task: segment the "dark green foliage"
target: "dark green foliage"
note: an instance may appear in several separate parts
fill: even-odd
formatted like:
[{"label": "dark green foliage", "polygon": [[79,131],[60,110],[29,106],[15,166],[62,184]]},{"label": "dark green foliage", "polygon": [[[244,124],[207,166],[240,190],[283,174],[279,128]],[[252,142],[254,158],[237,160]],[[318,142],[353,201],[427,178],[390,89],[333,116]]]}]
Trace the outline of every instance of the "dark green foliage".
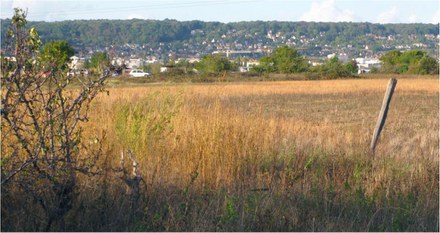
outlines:
[{"label": "dark green foliage", "polygon": [[277,48],[271,56],[272,60],[277,71],[283,73],[295,73],[302,72],[307,70],[307,64],[304,59],[294,48],[291,48],[287,46],[284,46]]},{"label": "dark green foliage", "polygon": [[260,66],[255,67],[255,71],[259,72],[263,72],[270,73],[268,72],[291,73],[296,73],[303,72],[307,71],[307,64],[304,58],[298,53],[296,49],[287,46],[283,46],[276,49],[272,54],[267,56],[260,59]]},{"label": "dark green foliage", "polygon": [[386,73],[398,73],[398,70],[399,58],[401,54],[401,52],[397,50],[393,50],[389,52],[388,52],[381,57],[380,60],[383,62],[382,67],[382,71]]},{"label": "dark green foliage", "polygon": [[43,66],[51,67],[62,70],[66,69],[71,57],[73,56],[75,52],[71,45],[66,41],[62,40],[57,40],[59,41],[52,41],[45,44],[42,50],[39,55],[40,58],[43,63]]},{"label": "dark green foliage", "polygon": [[260,59],[260,65],[256,66],[253,67],[252,70],[258,73],[269,73],[274,72],[276,71],[276,67],[275,69],[274,64],[270,56],[265,56]]},{"label": "dark green foliage", "polygon": [[354,60],[349,61],[346,65],[345,63],[345,66],[346,70],[352,74],[357,74],[358,70],[357,62]]},{"label": "dark green foliage", "polygon": [[439,65],[436,60],[437,59],[427,56],[423,56],[418,62],[419,66],[418,73],[423,75],[426,74],[438,74],[439,72]]},{"label": "dark green foliage", "polygon": [[[95,47],[104,47],[110,45],[122,45],[129,43],[142,45],[147,44],[152,47],[156,47],[161,43],[169,43],[174,50],[181,48],[182,42],[188,43],[208,52],[207,45],[200,45],[205,41],[212,40],[212,38],[219,39],[226,43],[238,42],[244,44],[251,45],[261,43],[274,47],[285,44],[281,41],[265,38],[269,31],[282,33],[286,38],[306,36],[308,38],[315,38],[314,42],[320,47],[326,44],[334,47],[338,45],[342,46],[351,45],[361,51],[363,45],[368,44],[373,52],[387,51],[379,45],[384,42],[393,47],[397,45],[419,43],[428,44],[429,54],[436,54],[435,45],[437,40],[427,40],[424,34],[431,34],[436,36],[440,33],[436,24],[390,24],[354,23],[343,22],[338,23],[292,22],[263,21],[228,23],[193,21],[180,22],[175,20],[147,20],[133,19],[131,20],[79,20],[56,22],[30,22],[40,33],[44,42],[55,40],[66,40],[76,48]],[[383,37],[400,34],[401,36],[389,41],[378,40],[370,36],[372,34]],[[5,31],[12,21],[10,19],[2,20],[1,31]],[[412,40],[407,38],[411,35],[417,35],[416,39]],[[221,38],[223,34],[234,35],[226,38]],[[2,48],[5,40],[2,34]],[[312,46],[307,50],[312,50],[316,48]]]},{"label": "dark green foliage", "polygon": [[382,67],[382,72],[386,73],[413,74],[438,74],[438,64],[435,58],[429,57],[425,51],[417,50],[413,50],[402,52],[397,50],[393,50],[383,55],[380,59],[383,62]]},{"label": "dark green foliage", "polygon": [[90,62],[90,66],[91,68],[95,68],[98,72],[101,72],[103,68],[109,65],[109,58],[106,52],[96,52],[91,58]]},{"label": "dark green foliage", "polygon": [[196,69],[201,72],[206,73],[212,73],[214,74],[225,71],[232,71],[237,69],[237,66],[231,62],[226,58],[218,54],[216,55],[209,54],[204,56],[203,56],[200,62],[195,65]]},{"label": "dark green foliage", "polygon": [[329,59],[326,63],[319,67],[319,71],[318,72],[323,76],[330,79],[334,79],[342,77],[350,77],[352,74],[354,69],[351,67],[353,64],[349,65],[345,65],[340,62],[337,57],[332,57],[334,58]]}]

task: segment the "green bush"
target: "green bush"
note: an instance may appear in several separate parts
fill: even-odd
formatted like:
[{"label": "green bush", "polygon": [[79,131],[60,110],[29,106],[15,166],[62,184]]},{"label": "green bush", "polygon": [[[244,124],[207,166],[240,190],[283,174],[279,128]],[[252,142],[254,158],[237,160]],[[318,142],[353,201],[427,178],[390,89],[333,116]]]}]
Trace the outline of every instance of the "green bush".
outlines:
[{"label": "green bush", "polygon": [[319,67],[318,72],[324,77],[328,79],[334,79],[346,77],[351,77],[352,73],[350,69],[349,71],[349,66],[344,65],[339,61],[337,57],[333,57],[324,64]]},{"label": "green bush", "polygon": [[413,50],[402,52],[397,50],[393,50],[384,54],[380,59],[383,63],[382,66],[381,71],[385,73],[411,74],[438,74],[439,70],[439,66],[435,58],[429,57],[425,51],[417,50]]}]

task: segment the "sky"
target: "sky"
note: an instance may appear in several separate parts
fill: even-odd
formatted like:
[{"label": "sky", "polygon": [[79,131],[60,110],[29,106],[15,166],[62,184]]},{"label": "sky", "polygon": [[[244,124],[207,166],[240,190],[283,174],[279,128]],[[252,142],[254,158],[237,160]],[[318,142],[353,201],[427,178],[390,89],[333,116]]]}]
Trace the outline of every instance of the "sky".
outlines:
[{"label": "sky", "polygon": [[384,23],[440,23],[440,17],[439,0],[142,0],[5,0],[0,0],[0,19],[11,18],[15,7],[19,7],[28,11],[28,21],[58,21],[80,19],[153,19],[162,20],[167,18],[182,21],[194,20],[227,22],[252,21],[260,20],[267,21],[286,21],[331,22],[361,22]]}]

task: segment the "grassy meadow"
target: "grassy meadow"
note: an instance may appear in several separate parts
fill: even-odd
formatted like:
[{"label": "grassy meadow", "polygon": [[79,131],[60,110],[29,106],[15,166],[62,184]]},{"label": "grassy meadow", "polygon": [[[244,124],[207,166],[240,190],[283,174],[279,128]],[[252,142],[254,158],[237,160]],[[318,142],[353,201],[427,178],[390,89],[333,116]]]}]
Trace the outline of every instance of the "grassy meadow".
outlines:
[{"label": "grassy meadow", "polygon": [[[399,78],[387,120],[374,156],[369,151],[369,146],[388,80],[384,78],[311,81],[240,82],[197,84],[146,84],[134,86],[111,86],[94,101],[89,113],[90,122],[83,126],[84,142],[92,144],[100,139],[104,156],[99,165],[104,175],[90,177],[79,175],[78,200],[66,217],[63,230],[72,231],[439,231],[439,78]],[[121,165],[121,150],[131,149],[137,162],[142,179],[140,197],[135,204],[129,201],[129,188],[112,169]],[[26,230],[26,224],[32,225],[28,218],[14,223]],[[132,168],[126,163],[127,170]]]}]

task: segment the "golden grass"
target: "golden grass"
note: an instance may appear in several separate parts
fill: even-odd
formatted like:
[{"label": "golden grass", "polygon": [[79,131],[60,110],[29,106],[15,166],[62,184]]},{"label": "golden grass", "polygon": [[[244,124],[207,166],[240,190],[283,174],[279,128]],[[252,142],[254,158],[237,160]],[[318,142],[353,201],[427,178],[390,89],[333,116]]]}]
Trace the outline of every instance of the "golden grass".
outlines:
[{"label": "golden grass", "polygon": [[[200,120],[199,116],[218,118],[233,112],[235,118],[247,121],[256,121],[254,125],[263,125],[267,123],[257,118],[264,117],[268,122],[273,121],[281,128],[292,127],[300,127],[304,130],[287,130],[291,134],[308,135],[302,138],[308,138],[314,134],[319,134],[322,140],[333,140],[338,137],[345,137],[348,144],[354,137],[358,141],[364,143],[368,141],[377,117],[387,83],[387,79],[375,79],[371,80],[339,80],[317,81],[271,82],[192,85],[154,85],[142,87],[109,89],[110,96],[102,95],[98,100],[96,105],[103,109],[104,115],[92,118],[97,119],[105,118],[105,121],[99,121],[99,125],[105,124],[104,129],[111,131],[113,127],[111,116],[115,103],[133,103],[144,99],[150,95],[172,95],[181,97],[182,109],[175,118],[175,127],[179,128],[186,127],[189,123],[176,121],[186,119],[190,121],[203,121],[208,126],[213,119],[205,118]],[[436,135],[435,131],[438,127],[438,97],[438,79],[415,80],[401,79],[398,83],[383,136],[382,146],[393,146],[401,141],[414,149],[419,148],[410,142],[418,137],[422,146],[435,145]],[[221,109],[214,112],[210,110],[216,107]],[[435,148],[426,148],[432,153]],[[431,140],[429,144],[425,142]]]},{"label": "golden grass", "polygon": [[[312,94],[345,93],[366,92],[376,91],[383,92],[388,81],[387,79],[350,79],[346,80],[334,80],[312,81],[288,81],[266,82],[221,83],[207,84],[155,84],[145,85],[141,87],[109,88],[110,93],[117,93],[105,99],[122,98],[127,98],[133,96],[138,96],[143,94],[147,91],[153,91],[167,89],[174,91],[184,90],[188,93],[212,96],[222,94],[230,96],[238,96],[258,94],[259,95],[276,94]],[[431,93],[438,93],[439,87],[439,79],[399,79],[396,91],[403,91],[407,92],[418,91],[425,91]]]},{"label": "golden grass", "polygon": [[106,158],[102,166],[119,167],[120,150],[130,147],[139,163],[140,171],[146,185],[141,203],[136,208],[134,221],[126,221],[127,201],[124,197],[124,184],[118,181],[117,176],[110,173],[101,179],[82,178],[82,204],[75,207],[69,219],[76,224],[67,229],[79,230],[132,231],[376,231],[438,231],[439,158],[439,84],[436,78],[412,79],[400,79],[393,98],[390,111],[374,157],[368,151],[371,138],[388,79],[257,82],[198,84],[150,84],[145,86],[108,88],[109,95],[101,94],[90,109],[90,122],[83,126],[85,139],[105,137],[103,141]]},{"label": "golden grass", "polygon": [[[120,149],[129,146],[134,149],[148,187],[170,187],[202,193],[208,190],[219,193],[223,190],[234,197],[247,199],[253,190],[267,190],[272,194],[263,200],[273,202],[276,194],[281,201],[290,193],[301,194],[317,205],[317,212],[310,213],[302,208],[308,208],[295,202],[289,207],[274,203],[259,208],[282,208],[273,214],[295,214],[289,221],[290,227],[279,227],[277,223],[269,223],[267,228],[241,228],[237,225],[220,229],[239,230],[277,229],[290,230],[313,230],[308,226],[292,224],[305,217],[296,213],[303,211],[320,219],[321,230],[411,230],[438,229],[438,220],[430,224],[416,219],[438,216],[438,164],[439,146],[438,119],[439,93],[438,79],[400,79],[391,104],[391,109],[374,158],[369,154],[368,149],[388,79],[361,79],[351,80],[196,84],[156,84],[139,87],[111,88],[108,95],[100,96],[92,113],[92,132],[103,130],[107,132],[107,141],[110,153],[118,154]],[[353,226],[358,219],[350,219],[349,213],[337,226],[332,216],[345,209],[332,209],[327,206],[344,205],[346,200],[366,212],[358,228]],[[138,129],[139,137],[127,143],[122,134],[117,135],[115,125],[116,121],[125,122],[126,133]],[[186,229],[217,230],[210,225],[203,228],[196,224],[187,229],[177,223],[170,229],[179,230]],[[217,209],[193,218],[199,222],[201,217],[222,215],[222,206]],[[411,214],[402,217],[392,208],[403,209]],[[117,115],[124,108],[129,110],[124,119]],[[152,134],[150,129],[159,126],[164,129]],[[245,209],[246,201],[241,199],[237,205]],[[399,217],[398,224],[388,223]],[[245,212],[239,214],[243,219],[247,216]],[[137,120],[138,124],[134,128],[132,122]],[[400,222],[413,221],[413,225]],[[371,207],[377,212],[368,212]],[[320,210],[328,216],[322,217]],[[413,203],[413,197],[419,200]],[[421,215],[424,208],[427,212]]]}]

